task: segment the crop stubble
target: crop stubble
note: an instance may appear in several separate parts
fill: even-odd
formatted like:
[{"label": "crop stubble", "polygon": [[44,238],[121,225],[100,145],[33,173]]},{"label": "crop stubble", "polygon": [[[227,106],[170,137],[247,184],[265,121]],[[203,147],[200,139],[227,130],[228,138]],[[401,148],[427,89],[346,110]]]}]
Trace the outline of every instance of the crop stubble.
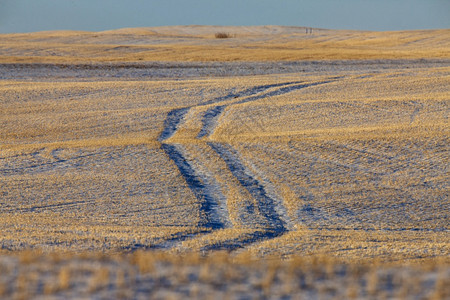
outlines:
[{"label": "crop stubble", "polygon": [[[81,84],[75,80],[49,83],[40,81],[2,81],[2,144],[2,248],[23,249],[30,247],[85,249],[113,249],[164,248],[181,250],[250,249],[255,252],[294,254],[299,250],[300,238],[320,233],[346,236],[350,232],[370,238],[381,233],[388,236],[401,232],[403,236],[441,236],[446,242],[431,252],[418,242],[401,255],[414,259],[425,256],[441,255],[448,250],[447,224],[448,206],[447,192],[448,128],[448,67],[432,68],[384,70],[363,75],[329,74],[322,76],[299,73],[290,74],[174,80],[107,81],[101,78],[89,78],[89,82]],[[358,255],[371,256],[372,248],[362,247]],[[343,249],[352,241],[337,239]]]},{"label": "crop stubble", "polygon": [[[294,255],[309,248],[308,253],[328,253],[342,257],[373,257],[381,250],[386,260],[406,259],[416,260],[448,254],[448,97],[449,93],[448,30],[381,33],[316,30],[314,35],[304,35],[304,28],[276,27],[229,28],[232,39],[214,39],[214,31],[223,28],[183,27],[120,30],[99,33],[61,32],[3,35],[0,44],[0,177],[1,248],[13,250],[32,248],[81,250],[86,249],[110,250],[163,249],[178,251],[203,251],[219,249],[266,254]],[[386,239],[392,239],[392,251],[385,250]]]},{"label": "crop stubble", "polygon": [[[0,263],[0,297],[25,297],[37,295],[138,298],[142,296],[203,298],[211,295],[260,297],[300,295],[328,298],[410,297],[448,299],[449,227],[448,170],[450,70],[448,30],[397,32],[386,33],[318,30],[312,35],[304,35],[304,28],[268,26],[264,27],[226,28],[186,26],[109,31],[100,33],[62,32],[2,35],[0,42]],[[230,32],[232,39],[214,39],[214,32]]]}]

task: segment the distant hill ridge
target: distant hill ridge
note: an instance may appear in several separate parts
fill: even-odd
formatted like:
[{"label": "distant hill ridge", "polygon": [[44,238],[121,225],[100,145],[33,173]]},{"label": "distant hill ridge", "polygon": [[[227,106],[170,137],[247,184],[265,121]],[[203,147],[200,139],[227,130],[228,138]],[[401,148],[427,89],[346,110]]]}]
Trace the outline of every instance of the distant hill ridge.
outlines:
[{"label": "distant hill ridge", "polygon": [[281,26],[214,26],[191,25],[139,28],[127,28],[97,32],[73,31],[53,31],[11,34],[0,34],[0,63],[83,63],[161,61],[276,61],[366,59],[450,59],[450,29],[379,32],[373,31],[338,30],[303,27]]}]

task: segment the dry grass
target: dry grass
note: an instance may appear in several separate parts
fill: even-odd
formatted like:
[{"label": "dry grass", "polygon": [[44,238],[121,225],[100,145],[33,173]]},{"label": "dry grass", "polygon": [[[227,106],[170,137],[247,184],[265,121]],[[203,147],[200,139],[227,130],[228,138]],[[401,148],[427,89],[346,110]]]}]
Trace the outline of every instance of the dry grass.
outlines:
[{"label": "dry grass", "polygon": [[[353,255],[371,257],[375,248],[362,246],[373,237],[361,233],[366,230],[380,231],[394,242],[391,259],[440,256],[448,250],[448,236],[442,232],[441,242],[428,250],[426,244],[418,244],[405,252],[404,247],[417,231],[424,237],[437,238],[432,236],[447,228],[445,153],[448,128],[447,122],[449,74],[448,68],[386,71],[380,74],[354,75],[332,80],[327,76],[304,76],[302,82],[305,87],[283,94],[252,100],[251,96],[232,97],[219,103],[226,106],[210,136],[199,139],[205,113],[216,106],[207,100],[247,90],[251,87],[297,81],[296,75],[184,80],[180,81],[64,82],[29,82],[3,81],[0,86],[3,95],[0,105],[6,115],[0,122],[2,179],[1,184],[2,248],[14,250],[30,247],[85,249],[133,249],[141,247],[177,247],[181,249],[199,249],[232,241],[244,243],[250,233],[265,222],[257,201],[235,176],[221,156],[209,146],[209,142],[226,142],[237,150],[244,165],[285,208],[290,233],[262,244],[251,246],[259,254],[275,252],[290,255],[300,251],[301,237],[308,237],[310,230],[345,230],[337,236],[347,237],[347,232],[356,232],[361,238]],[[198,226],[202,216],[197,199],[157,140],[163,129],[165,116],[171,109],[192,105],[175,133],[166,143],[179,144],[190,164],[214,186],[213,193],[221,193],[226,201],[224,205],[230,228],[212,232]],[[353,251],[335,252],[353,246],[336,243],[321,249],[344,256]],[[407,239],[400,242],[396,238],[397,231],[402,231]],[[280,87],[270,87],[266,93],[277,92]],[[378,242],[376,248],[383,249],[385,242]],[[255,212],[247,213],[245,207],[253,207]],[[180,241],[165,242],[178,236]],[[313,86],[322,80],[329,83]]]},{"label": "dry grass", "polygon": [[[233,38],[231,43],[212,43],[208,33],[203,33],[201,28],[193,28],[187,33],[181,32],[176,27],[160,29],[156,28],[145,32],[131,31],[124,34],[120,31],[109,31],[100,33],[82,32],[50,32],[23,34],[2,34],[0,41],[0,63],[7,63],[44,63],[118,62],[163,61],[282,61],[346,59],[403,59],[426,58],[450,58],[449,45],[449,29],[416,31],[378,32],[323,30],[316,30],[314,35],[304,35],[304,28],[283,28],[280,33],[265,32],[271,28],[259,27],[249,29],[223,29],[227,37],[237,34],[239,38]],[[181,40],[180,37],[189,37]]]},{"label": "dry grass", "polygon": [[378,263],[371,261],[361,261],[356,264],[328,258],[324,256],[304,257],[297,257],[284,261],[278,259],[260,260],[245,254],[234,256],[225,253],[217,252],[213,255],[201,256],[195,253],[189,253],[181,256],[159,252],[145,252],[139,251],[130,255],[118,254],[107,255],[92,252],[83,254],[57,253],[44,255],[40,253],[17,253],[0,257],[0,276],[1,296],[7,298],[28,297],[38,294],[38,290],[42,287],[46,297],[92,297],[138,299],[142,297],[165,298],[172,296],[177,297],[194,297],[204,299],[212,296],[227,297],[293,297],[307,294],[311,297],[332,298],[395,298],[399,297],[408,298],[445,299],[449,297],[448,285],[448,261],[435,259],[424,261],[420,264],[406,265]]},{"label": "dry grass", "polygon": [[[367,62],[335,61],[327,65],[312,62],[305,70],[287,71],[273,63],[263,75],[254,75],[270,65],[248,64],[251,76],[232,76],[241,63],[236,63],[223,75],[226,66],[206,63],[141,66],[100,64],[101,61],[171,60],[180,61],[277,60],[339,58],[448,58],[448,30],[384,33],[319,31],[313,36],[295,33],[269,35],[266,43],[257,28],[227,42],[212,39],[210,31],[175,43],[173,28],[162,28],[160,33],[104,32],[93,38],[91,33],[43,33],[1,36],[0,62],[64,62],[68,65],[16,65],[22,78],[5,72],[0,83],[0,297],[26,298],[38,293],[60,297],[86,296],[136,298],[151,294],[154,298],[181,297],[205,298],[213,291],[223,296],[276,297],[308,292],[311,297],[374,298],[447,298],[450,242],[448,231],[448,126],[450,71],[447,61],[386,60]],[[156,43],[163,35],[168,44],[138,45],[145,38]],[[99,64],[76,65],[85,59]],[[113,50],[119,42],[127,45]]]}]

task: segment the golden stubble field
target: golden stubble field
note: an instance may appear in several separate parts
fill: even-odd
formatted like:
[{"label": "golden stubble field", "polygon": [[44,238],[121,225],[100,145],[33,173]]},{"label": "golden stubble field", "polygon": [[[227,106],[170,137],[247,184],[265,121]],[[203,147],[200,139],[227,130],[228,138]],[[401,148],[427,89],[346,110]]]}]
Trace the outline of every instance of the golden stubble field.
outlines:
[{"label": "golden stubble field", "polygon": [[[11,297],[44,294],[59,297],[87,296],[137,298],[143,295],[204,297],[212,293],[231,296],[265,297],[301,294],[305,297],[419,297],[443,299],[448,295],[449,234],[448,163],[449,159],[450,31],[370,32],[319,30],[307,35],[304,28],[278,27],[217,27],[187,26],[120,30],[105,32],[52,32],[0,35],[0,234],[0,296]],[[214,32],[228,32],[232,38],[215,39]],[[79,275],[89,273],[86,283]]]}]

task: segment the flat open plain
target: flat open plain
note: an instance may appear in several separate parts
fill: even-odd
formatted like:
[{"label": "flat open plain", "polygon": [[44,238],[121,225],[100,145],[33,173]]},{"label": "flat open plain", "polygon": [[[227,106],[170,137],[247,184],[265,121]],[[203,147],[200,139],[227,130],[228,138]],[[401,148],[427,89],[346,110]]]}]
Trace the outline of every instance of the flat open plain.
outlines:
[{"label": "flat open plain", "polygon": [[[235,297],[259,297],[282,296],[367,298],[380,296],[446,299],[450,268],[449,185],[450,30],[387,32],[368,32],[315,29],[308,35],[302,27],[252,27],[182,26],[93,32],[48,32],[0,35],[0,250],[0,296],[44,295],[64,298],[82,295],[89,297],[204,297],[213,293]],[[208,279],[205,274],[224,264],[225,279]],[[312,277],[291,273],[290,261]],[[83,283],[76,275],[88,271],[93,281]],[[186,273],[162,276],[177,266]],[[215,39],[216,32],[227,32],[230,38]],[[176,257],[190,256],[189,262],[178,262]],[[252,260],[260,257],[267,259],[262,265]],[[244,257],[249,268],[239,270]],[[207,255],[206,261],[194,255]],[[153,271],[155,265],[165,271]]]}]

